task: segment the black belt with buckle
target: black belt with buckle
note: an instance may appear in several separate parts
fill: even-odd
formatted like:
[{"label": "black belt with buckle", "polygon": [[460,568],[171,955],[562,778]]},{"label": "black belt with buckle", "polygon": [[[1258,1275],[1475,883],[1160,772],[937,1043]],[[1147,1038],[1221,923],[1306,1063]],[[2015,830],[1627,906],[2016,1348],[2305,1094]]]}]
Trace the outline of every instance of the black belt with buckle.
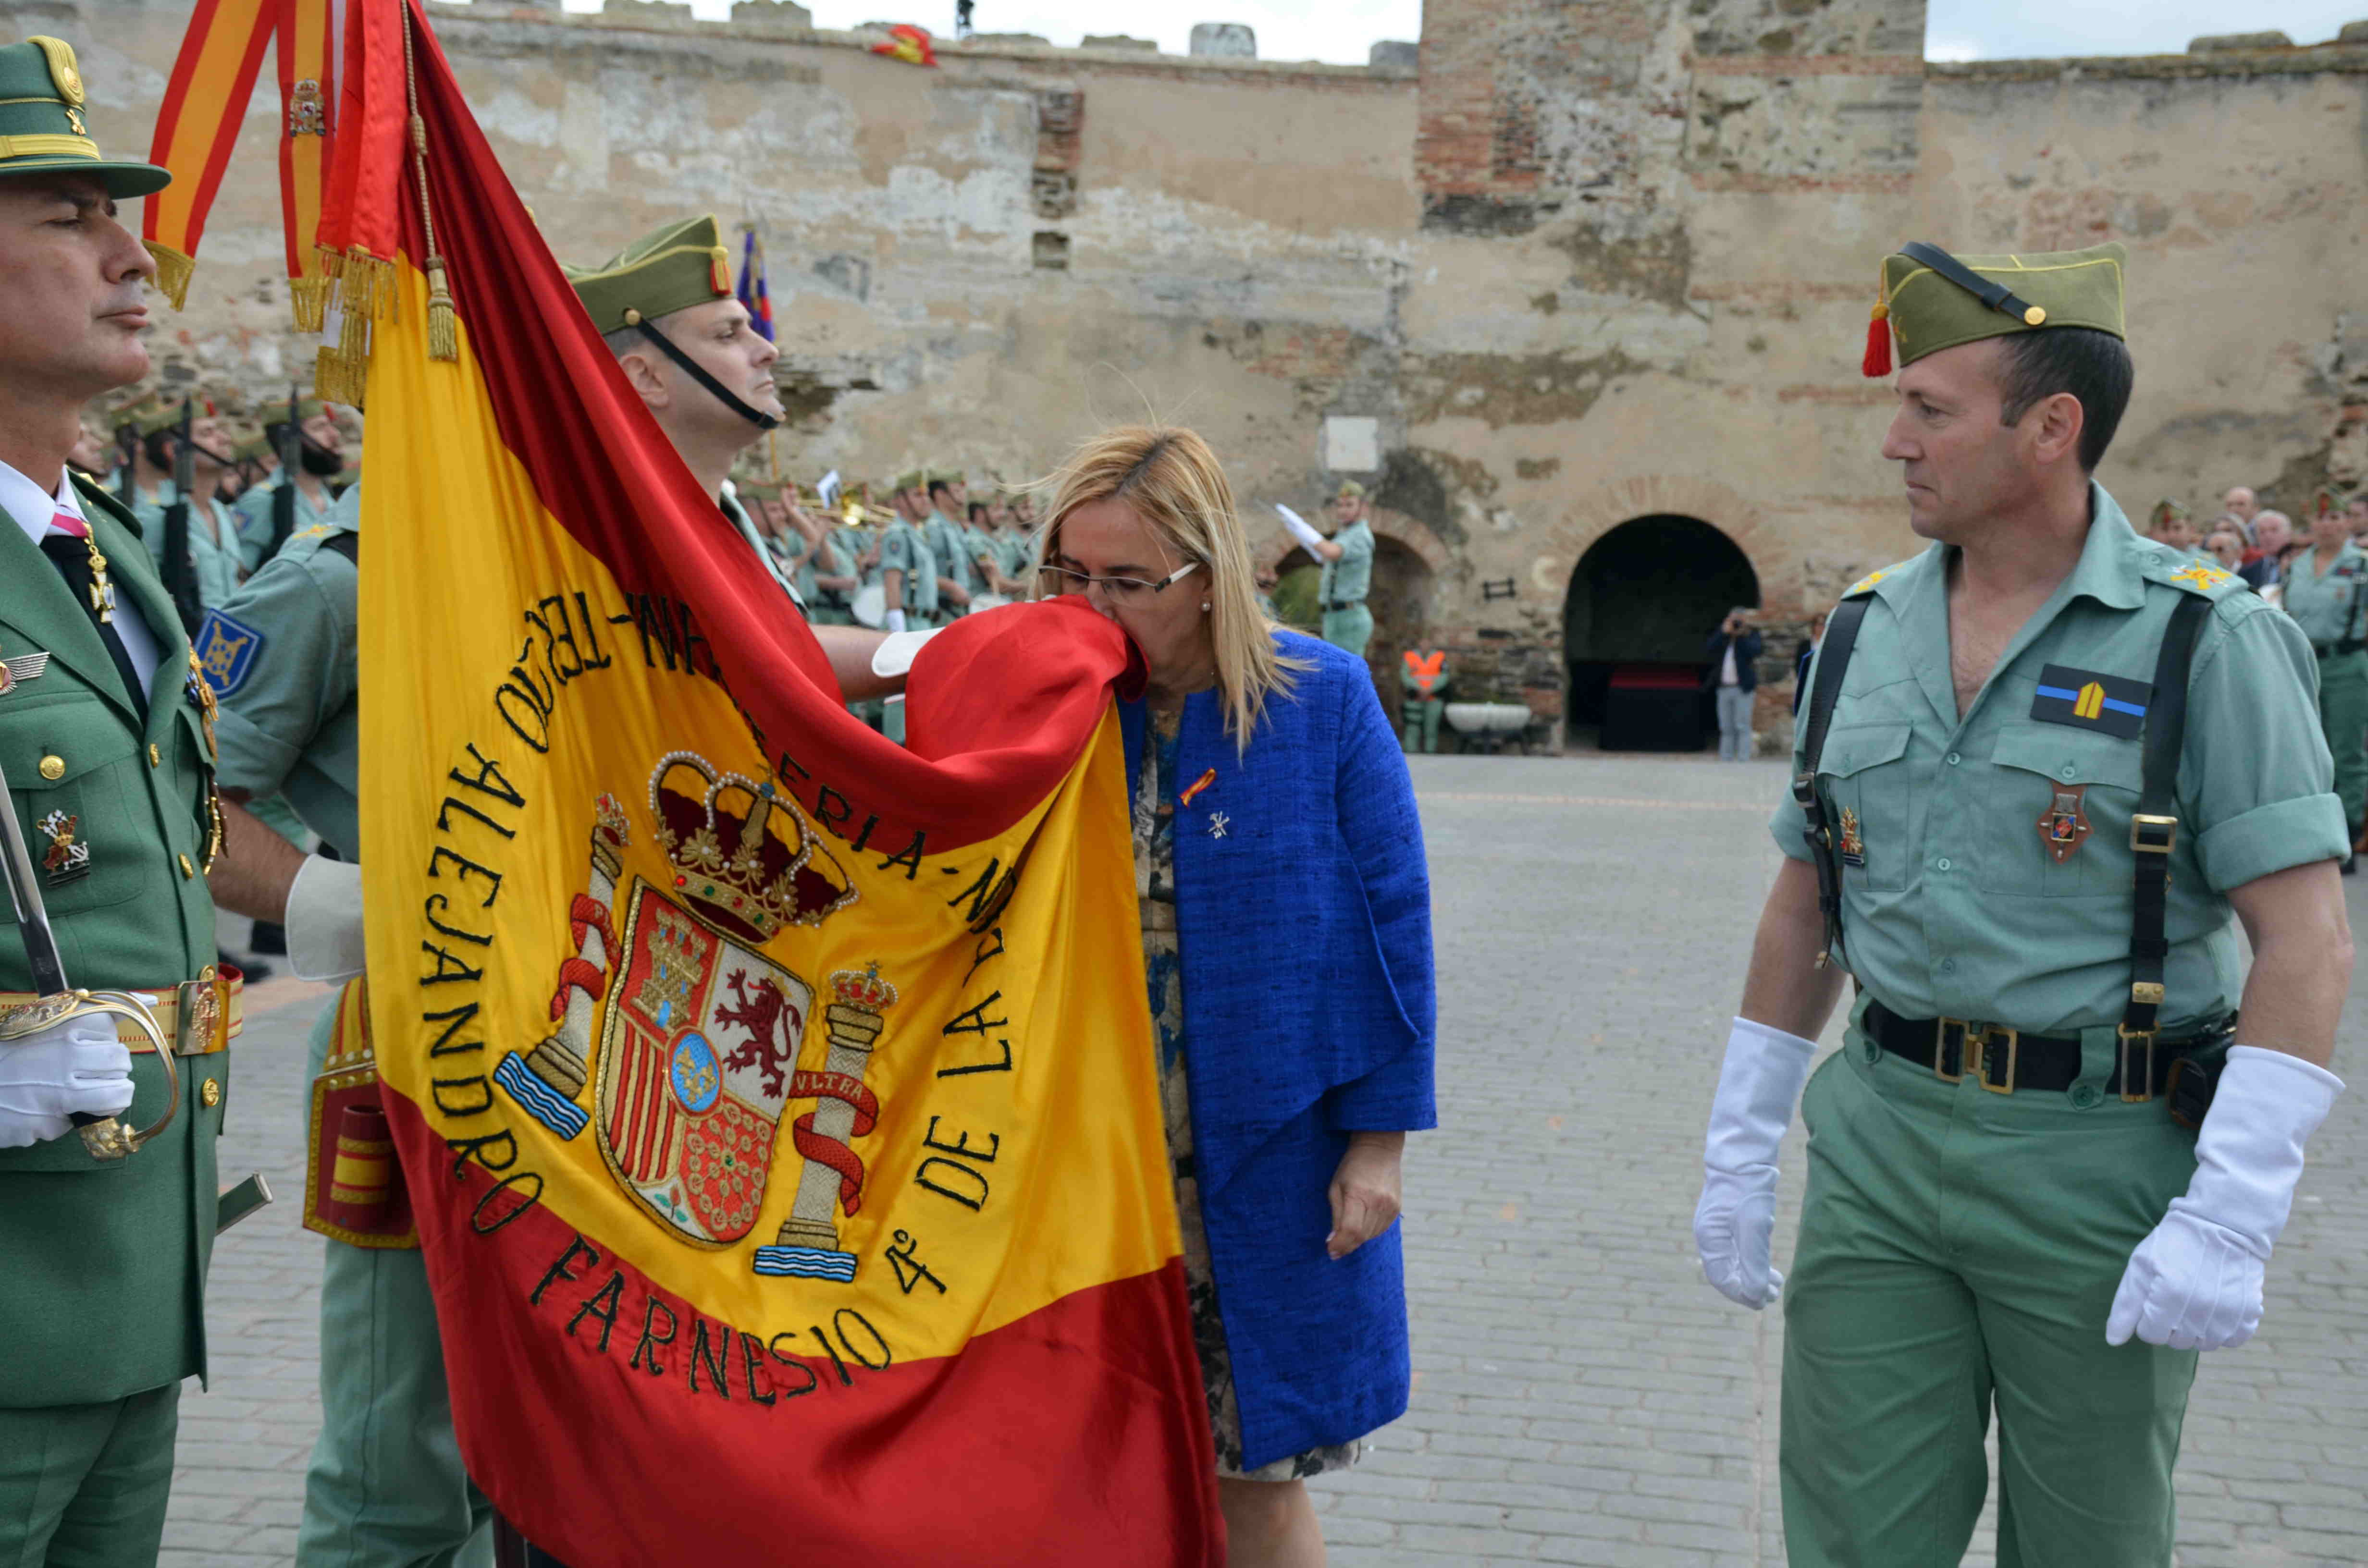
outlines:
[{"label": "black belt with buckle", "polygon": [[1325,602],[1324,608],[1328,612],[1340,611],[1363,605],[1366,601],[1362,600],[1333,600]]},{"label": "black belt with buckle", "polygon": [[2314,645],[2315,655],[2321,660],[2336,656],[2346,656],[2368,647],[2368,640],[2348,640],[2324,645]]},{"label": "black belt with buckle", "polygon": [[[1861,1019],[1861,1028],[1885,1051],[1929,1070],[1946,1082],[1957,1083],[1970,1072],[1987,1088],[2002,1095],[2028,1089],[2062,1092],[2081,1075],[2081,1043],[2077,1038],[2035,1036],[2004,1026],[1952,1018],[1903,1019],[1878,1001],[1870,1000]],[[2135,1104],[2171,1093],[2174,1117],[2185,1124],[2199,1124],[2210,1100],[2212,1074],[2189,1056],[2226,1042],[2235,1028],[2233,1017],[2183,1039],[2154,1042],[2124,1037],[2115,1065],[2101,1088]]]}]

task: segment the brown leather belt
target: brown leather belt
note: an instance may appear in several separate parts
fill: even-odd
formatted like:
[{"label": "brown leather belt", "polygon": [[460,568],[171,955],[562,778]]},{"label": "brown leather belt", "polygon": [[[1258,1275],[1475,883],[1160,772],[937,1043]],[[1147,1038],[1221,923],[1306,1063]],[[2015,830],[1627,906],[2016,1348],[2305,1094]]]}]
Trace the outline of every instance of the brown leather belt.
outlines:
[{"label": "brown leather belt", "polygon": [[[118,988],[148,1005],[162,1034],[174,1042],[174,1053],[183,1058],[222,1052],[243,1028],[243,976],[233,969],[225,973],[210,964],[200,971],[199,977],[165,990]],[[154,1044],[136,1026],[126,1020],[118,1022],[118,1040],[133,1054],[154,1054]],[[41,1000],[30,993],[0,993],[0,1013]]]}]

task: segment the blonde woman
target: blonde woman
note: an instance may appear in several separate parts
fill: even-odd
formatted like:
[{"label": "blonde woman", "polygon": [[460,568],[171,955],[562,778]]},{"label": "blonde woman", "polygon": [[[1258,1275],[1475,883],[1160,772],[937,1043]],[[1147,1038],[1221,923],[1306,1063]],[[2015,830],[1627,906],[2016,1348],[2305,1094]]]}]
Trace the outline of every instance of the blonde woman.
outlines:
[{"label": "blonde woman", "polygon": [[1404,1412],[1410,1381],[1398,1212],[1404,1134],[1432,1126],[1433,978],[1425,852],[1406,766],[1362,660],[1272,624],[1258,609],[1249,551],[1227,481],[1207,443],[1184,428],[1122,427],[1086,444],[1054,480],[1044,540],[1043,592],[1077,594],[1128,631],[1148,665],[1145,697],[1124,709],[1144,959],[1198,1345],[1215,1435],[1220,1489],[1235,1568],[1300,1568],[1324,1562],[1324,1543],[1304,1478],[1356,1462],[1361,1437]]}]

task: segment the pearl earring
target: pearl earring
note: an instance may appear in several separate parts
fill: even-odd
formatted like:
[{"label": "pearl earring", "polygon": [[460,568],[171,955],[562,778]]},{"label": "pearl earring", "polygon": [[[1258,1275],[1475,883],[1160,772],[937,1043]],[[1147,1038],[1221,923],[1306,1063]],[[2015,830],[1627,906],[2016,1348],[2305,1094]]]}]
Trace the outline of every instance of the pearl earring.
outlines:
[{"label": "pearl earring", "polygon": [[1212,608],[1212,605],[1210,601],[1204,600],[1201,608],[1204,614],[1209,613]]}]

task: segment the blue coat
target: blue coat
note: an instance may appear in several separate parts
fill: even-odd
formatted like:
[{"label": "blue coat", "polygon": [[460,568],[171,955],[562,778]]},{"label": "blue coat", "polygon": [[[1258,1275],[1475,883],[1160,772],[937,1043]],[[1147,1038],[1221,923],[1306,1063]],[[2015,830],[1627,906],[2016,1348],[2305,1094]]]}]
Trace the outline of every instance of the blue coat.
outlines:
[{"label": "blue coat", "polygon": [[[1217,778],[1178,813],[1174,840],[1178,934],[1195,1165],[1242,1418],[1245,1467],[1364,1435],[1404,1413],[1411,1382],[1400,1226],[1336,1263],[1326,1256],[1330,1180],[1353,1131],[1411,1131],[1433,1127],[1434,983],[1427,863],[1409,775],[1363,662],[1320,641],[1278,631],[1281,650],[1307,663],[1290,698],[1269,699],[1245,756],[1238,755],[1213,691],[1188,698],[1178,738],[1178,778]],[[1144,710],[1122,708],[1131,778],[1139,776]]]}]

